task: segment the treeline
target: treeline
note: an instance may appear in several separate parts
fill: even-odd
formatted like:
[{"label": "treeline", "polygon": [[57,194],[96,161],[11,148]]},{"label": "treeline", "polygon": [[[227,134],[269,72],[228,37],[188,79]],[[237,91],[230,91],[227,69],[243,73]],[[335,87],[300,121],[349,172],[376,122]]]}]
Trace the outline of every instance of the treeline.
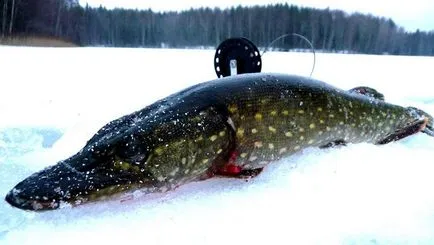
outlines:
[{"label": "treeline", "polygon": [[[83,46],[142,47],[177,47],[216,46],[226,38],[238,36],[247,37],[259,46],[266,46],[274,39],[285,33],[298,33],[311,40],[315,48],[327,51],[342,51],[372,54],[419,55],[434,55],[434,32],[409,32],[400,27],[391,20],[363,14],[348,14],[342,11],[326,9],[322,10],[282,4],[250,7],[237,7],[223,10],[206,8],[195,9],[179,12],[154,12],[150,10],[133,10],[119,9],[109,10],[103,7],[95,8],[80,6],[76,0],[0,0],[1,36],[26,35],[51,36],[72,41]],[[286,38],[274,46],[282,49],[307,48],[303,40],[295,38]]]}]

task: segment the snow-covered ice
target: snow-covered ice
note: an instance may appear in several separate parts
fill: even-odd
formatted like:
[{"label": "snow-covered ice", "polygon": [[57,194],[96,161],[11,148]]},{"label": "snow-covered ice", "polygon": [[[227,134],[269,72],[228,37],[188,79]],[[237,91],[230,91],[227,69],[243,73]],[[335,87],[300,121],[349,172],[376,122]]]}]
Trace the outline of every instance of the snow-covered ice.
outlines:
[{"label": "snow-covered ice", "polygon": [[[76,153],[95,132],[107,122],[134,111],[183,88],[204,81],[214,79],[213,62],[214,52],[209,50],[144,49],[83,48],[65,49],[0,47],[0,244],[198,244],[434,244],[434,138],[419,134],[401,141],[382,146],[362,144],[323,150],[309,149],[270,165],[258,177],[247,182],[243,180],[218,178],[183,186],[172,192],[141,197],[125,202],[109,201],[39,213],[27,212],[10,207],[3,199],[6,193],[21,180],[34,172]],[[361,85],[373,87],[385,94],[387,101],[402,105],[413,105],[434,115],[434,90],[433,79],[434,57],[418,57],[327,54],[319,53],[317,57],[317,65],[313,77],[345,89]],[[313,56],[308,53],[267,52],[263,58],[263,71],[309,75]]]}]

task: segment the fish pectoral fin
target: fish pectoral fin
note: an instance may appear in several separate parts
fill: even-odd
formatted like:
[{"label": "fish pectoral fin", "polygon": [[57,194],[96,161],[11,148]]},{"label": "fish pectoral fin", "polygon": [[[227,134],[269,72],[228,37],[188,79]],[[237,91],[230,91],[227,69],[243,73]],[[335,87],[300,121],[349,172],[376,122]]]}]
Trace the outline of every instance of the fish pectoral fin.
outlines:
[{"label": "fish pectoral fin", "polygon": [[352,89],[349,90],[349,92],[353,93],[357,93],[368,97],[373,98],[384,101],[384,95],[376,90],[372,88],[364,86],[359,86],[361,87],[356,87]]},{"label": "fish pectoral fin", "polygon": [[241,167],[233,165],[226,165],[223,169],[219,170],[216,174],[218,176],[228,177],[235,178],[244,179],[248,179],[253,178],[257,176],[262,172],[263,168],[249,169],[241,169]]},{"label": "fish pectoral fin", "polygon": [[242,166],[236,164],[236,160],[238,156],[238,152],[237,151],[233,151],[230,155],[230,156],[226,164],[222,165],[220,168],[216,169],[214,174],[219,176],[230,177],[236,178],[247,179],[255,177],[261,173],[263,169],[264,168],[250,169],[243,169]]},{"label": "fish pectoral fin", "polygon": [[403,128],[396,131],[385,138],[375,143],[380,145],[383,144],[391,143],[390,142],[399,140],[422,131],[425,129],[428,122],[428,118],[423,118],[423,119],[415,121],[415,122]]},{"label": "fish pectoral fin", "polygon": [[341,139],[340,140],[336,140],[328,143],[319,147],[320,149],[324,149],[338,146],[346,146],[347,144],[347,142],[345,140]]},{"label": "fish pectoral fin", "polygon": [[237,176],[238,178],[247,179],[253,178],[259,175],[263,170],[263,168],[257,168],[255,169],[250,169],[242,170],[238,176]]}]

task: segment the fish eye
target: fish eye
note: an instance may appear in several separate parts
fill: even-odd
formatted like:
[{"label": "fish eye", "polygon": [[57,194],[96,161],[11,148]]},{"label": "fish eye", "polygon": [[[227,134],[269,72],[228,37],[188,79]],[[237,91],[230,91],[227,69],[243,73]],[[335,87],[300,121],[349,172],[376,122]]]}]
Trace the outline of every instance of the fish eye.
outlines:
[{"label": "fish eye", "polygon": [[146,147],[134,141],[126,141],[128,142],[123,142],[119,144],[116,148],[116,152],[118,157],[126,161],[131,162],[141,162],[145,160],[148,155],[148,151]]}]

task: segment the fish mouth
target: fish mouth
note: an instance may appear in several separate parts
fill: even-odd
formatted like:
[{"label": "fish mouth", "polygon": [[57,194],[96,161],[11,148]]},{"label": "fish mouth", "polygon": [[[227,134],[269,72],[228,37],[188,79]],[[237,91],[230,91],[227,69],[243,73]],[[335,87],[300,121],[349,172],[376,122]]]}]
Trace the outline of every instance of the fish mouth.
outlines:
[{"label": "fish mouth", "polygon": [[55,209],[59,207],[61,202],[70,202],[79,194],[84,194],[93,189],[93,187],[96,183],[90,175],[77,171],[66,163],[65,162],[61,162],[56,165],[47,168],[30,176],[19,183],[6,195],[5,200],[14,207],[26,210],[40,210]]},{"label": "fish mouth", "polygon": [[52,201],[32,200],[26,199],[22,197],[18,194],[19,190],[14,188],[13,190],[12,190],[6,195],[5,200],[7,202],[13,207],[25,210],[42,210],[55,209],[59,207],[59,202],[54,199]]},{"label": "fish mouth", "polygon": [[137,186],[137,183],[133,182],[134,177],[115,173],[111,174],[98,172],[94,170],[83,172],[78,171],[65,162],[61,162],[53,166],[47,168],[30,176],[19,183],[6,195],[5,200],[12,206],[23,210],[40,211],[58,209],[62,203],[73,206],[121,192]]}]

